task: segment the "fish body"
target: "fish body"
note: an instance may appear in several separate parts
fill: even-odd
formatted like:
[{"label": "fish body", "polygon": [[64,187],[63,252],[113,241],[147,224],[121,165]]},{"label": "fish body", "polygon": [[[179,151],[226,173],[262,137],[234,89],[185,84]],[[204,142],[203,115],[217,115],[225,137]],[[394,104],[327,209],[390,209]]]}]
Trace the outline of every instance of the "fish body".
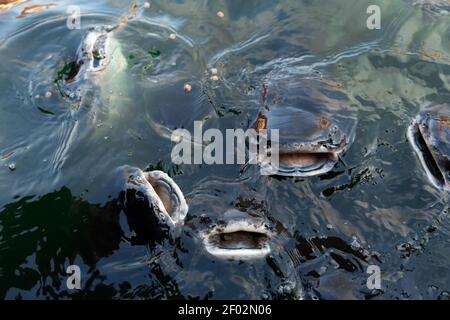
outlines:
[{"label": "fish body", "polygon": [[123,54],[121,44],[115,39],[113,31],[118,27],[106,27],[102,26],[89,28],[85,33],[81,41],[74,58],[70,64],[69,69],[64,78],[59,80],[58,85],[61,93],[72,105],[74,110],[79,110],[83,105],[89,108],[96,104],[104,107],[104,113],[111,114],[117,113],[121,103],[124,99],[127,88],[126,73],[128,65],[126,59]]}]

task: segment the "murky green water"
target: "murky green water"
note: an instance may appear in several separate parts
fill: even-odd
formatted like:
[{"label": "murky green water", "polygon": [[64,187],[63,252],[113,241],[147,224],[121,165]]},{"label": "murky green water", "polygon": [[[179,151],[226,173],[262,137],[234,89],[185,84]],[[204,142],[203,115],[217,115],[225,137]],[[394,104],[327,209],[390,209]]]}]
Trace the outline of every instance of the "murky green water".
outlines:
[{"label": "murky green water", "polygon": [[[431,186],[406,139],[406,128],[422,106],[450,101],[450,4],[446,1],[290,1],[205,1],[201,0],[153,1],[150,9],[140,8],[135,18],[115,34],[127,58],[127,69],[122,78],[110,79],[111,87],[97,94],[98,98],[76,110],[59,92],[55,80],[74,54],[87,27],[116,23],[131,9],[129,1],[56,1],[54,7],[16,19],[26,4],[0,14],[0,297],[10,299],[105,298],[144,299],[203,298],[263,299],[284,298],[363,299],[448,298],[450,290],[450,223],[447,210],[448,195]],[[359,110],[356,141],[331,173],[306,179],[260,176],[257,166],[223,165],[172,165],[170,131],[176,128],[192,129],[194,120],[204,120],[204,128],[247,128],[257,115],[259,91],[263,80],[293,76],[314,77],[345,90]],[[154,248],[130,243],[109,223],[102,208],[110,200],[108,192],[99,186],[110,178],[113,169],[124,164],[145,168],[159,168],[169,172],[185,193],[190,208],[185,226],[175,244],[168,242]],[[272,254],[265,259],[241,262],[216,259],[206,254],[197,232],[232,207],[269,215],[283,230],[272,246]],[[382,291],[372,291],[366,287],[366,268],[373,263],[382,270]],[[75,263],[82,269],[82,290],[66,289],[66,268]],[[382,22],[380,31],[366,29],[367,8],[371,3],[381,6]],[[66,25],[66,6],[75,4],[81,6],[81,30],[69,30]],[[219,69],[219,81],[210,80],[210,67]],[[193,90],[187,95],[183,90],[184,83],[191,83]],[[126,220],[120,226],[127,231]]]}]

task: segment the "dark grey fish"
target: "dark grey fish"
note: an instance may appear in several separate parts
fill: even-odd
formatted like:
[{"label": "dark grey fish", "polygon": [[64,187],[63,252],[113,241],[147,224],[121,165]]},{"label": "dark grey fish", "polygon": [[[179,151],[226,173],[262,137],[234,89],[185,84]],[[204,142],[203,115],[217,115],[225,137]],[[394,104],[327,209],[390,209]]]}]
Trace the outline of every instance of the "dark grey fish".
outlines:
[{"label": "dark grey fish", "polygon": [[226,182],[210,181],[201,186],[190,199],[190,216],[186,225],[194,231],[202,247],[202,251],[213,258],[233,260],[244,260],[264,258],[274,250],[277,251],[280,239],[279,234],[280,223],[269,214],[265,200],[253,191],[241,183],[237,182],[230,183]]},{"label": "dark grey fish", "polygon": [[271,229],[269,221],[262,217],[253,217],[244,212],[235,209],[231,209],[223,213],[217,224],[201,232],[204,246],[207,252],[215,257],[228,259],[245,260],[258,258],[262,258],[271,253],[270,240],[274,233]]},{"label": "dark grey fish", "polygon": [[431,183],[438,188],[450,192],[450,105],[446,104],[441,104],[429,108],[420,112],[408,129],[407,136],[423,167]]},{"label": "dark grey fish", "polygon": [[153,209],[154,214],[158,221],[167,225],[172,228],[183,224],[188,210],[188,207],[183,194],[179,187],[172,178],[162,171],[157,170],[145,172],[138,168],[127,166],[123,166],[118,168],[115,174],[117,179],[123,185],[122,189],[124,190],[123,201],[126,210],[127,209],[141,202]]},{"label": "dark grey fish", "polygon": [[279,129],[279,167],[276,174],[283,176],[297,176],[302,177],[318,175],[330,171],[338,161],[340,155],[348,149],[354,140],[356,121],[356,115],[348,97],[343,91],[319,80],[291,78],[287,79],[266,82],[263,86],[261,94],[261,108],[255,126],[257,130],[265,129],[269,131],[273,129]]},{"label": "dark grey fish", "polygon": [[105,191],[109,196],[107,204],[103,206],[108,213],[103,215],[105,219],[109,216],[115,216],[118,224],[120,213],[124,213],[127,221],[127,228],[129,232],[124,232],[124,237],[129,239],[132,244],[145,244],[160,243],[166,239],[173,239],[178,236],[188,211],[188,206],[181,190],[174,180],[165,173],[157,170],[145,172],[138,168],[129,166],[121,166],[113,171],[108,179],[98,184],[97,193],[104,195]]}]

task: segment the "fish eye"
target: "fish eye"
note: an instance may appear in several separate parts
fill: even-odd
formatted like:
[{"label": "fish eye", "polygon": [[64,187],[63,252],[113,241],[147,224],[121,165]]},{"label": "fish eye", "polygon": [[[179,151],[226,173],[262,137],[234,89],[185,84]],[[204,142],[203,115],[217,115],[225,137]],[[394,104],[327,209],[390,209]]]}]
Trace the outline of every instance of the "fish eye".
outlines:
[{"label": "fish eye", "polygon": [[325,129],[329,127],[330,127],[331,123],[329,120],[324,117],[320,117],[318,121],[318,125],[320,129]]}]

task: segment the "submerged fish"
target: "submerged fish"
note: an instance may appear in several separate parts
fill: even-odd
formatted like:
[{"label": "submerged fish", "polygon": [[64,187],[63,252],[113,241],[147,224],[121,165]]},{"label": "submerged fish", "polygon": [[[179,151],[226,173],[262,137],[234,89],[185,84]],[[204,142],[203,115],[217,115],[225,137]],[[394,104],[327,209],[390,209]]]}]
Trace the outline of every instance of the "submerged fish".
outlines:
[{"label": "submerged fish", "polygon": [[51,161],[52,167],[58,170],[64,165],[71,147],[85,136],[92,136],[94,129],[96,137],[102,139],[110,134],[109,131],[120,114],[126,107],[130,99],[127,93],[127,63],[118,41],[114,37],[113,32],[117,27],[107,27],[102,26],[90,28],[85,32],[74,58],[70,63],[65,65],[63,69],[59,71],[55,82],[58,90],[65,101],[68,115],[61,124],[59,142],[55,153]]},{"label": "submerged fish", "polygon": [[122,52],[120,44],[113,36],[112,32],[116,27],[102,27],[93,27],[88,29],[82,39],[73,61],[69,64],[68,69],[64,73],[64,79],[59,79],[58,84],[62,95],[70,99],[70,101],[76,103],[78,108],[80,103],[93,88],[100,88],[100,96],[105,98],[107,94],[113,93],[124,89],[126,82],[123,76],[127,67],[127,62]]},{"label": "submerged fish", "polygon": [[450,105],[446,104],[443,104],[434,106],[419,113],[416,118],[410,126],[407,133],[408,139],[419,158],[422,165],[431,183],[438,188],[446,191],[450,191]]},{"label": "submerged fish", "polygon": [[126,91],[127,85],[126,73],[128,66],[127,60],[124,55],[121,45],[114,35],[116,31],[125,27],[132,18],[136,15],[138,7],[136,3],[133,3],[129,12],[120,19],[119,23],[111,26],[97,26],[88,28],[81,41],[73,60],[58,73],[57,82],[61,94],[75,104],[76,109],[79,109],[81,101],[91,106],[94,99],[101,99],[102,104],[108,103],[108,113],[114,112],[118,108],[117,104],[124,100],[119,97]]},{"label": "submerged fish", "polygon": [[450,62],[450,58],[448,54],[450,47],[449,37],[447,36],[449,31],[448,18],[450,11],[450,1],[446,0],[405,0],[405,3],[412,6],[413,10],[409,11],[408,15],[401,24],[393,35],[394,45],[393,50],[405,55],[414,54],[418,54],[420,58],[447,64]]},{"label": "submerged fish", "polygon": [[258,115],[255,126],[257,130],[265,129],[270,130],[279,129],[279,167],[276,175],[287,176],[296,176],[303,177],[323,174],[331,170],[338,161],[340,155],[348,149],[354,140],[356,121],[355,113],[346,94],[341,90],[314,79],[285,79],[264,83],[261,95],[262,106]]}]

